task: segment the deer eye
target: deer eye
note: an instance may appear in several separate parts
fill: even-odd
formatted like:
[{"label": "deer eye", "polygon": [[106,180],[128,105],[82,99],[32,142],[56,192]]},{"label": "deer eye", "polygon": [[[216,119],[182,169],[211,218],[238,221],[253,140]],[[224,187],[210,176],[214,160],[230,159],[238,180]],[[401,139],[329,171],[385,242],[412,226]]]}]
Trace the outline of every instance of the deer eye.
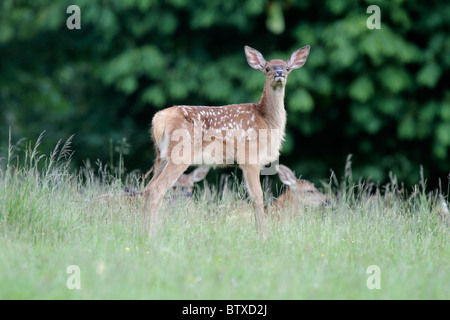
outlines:
[{"label": "deer eye", "polygon": [[271,71],[270,70],[269,66],[268,68],[267,66],[265,70],[267,71],[265,72],[267,72]]},{"label": "deer eye", "polygon": [[290,68],[288,67],[286,67],[286,71],[290,71]]}]

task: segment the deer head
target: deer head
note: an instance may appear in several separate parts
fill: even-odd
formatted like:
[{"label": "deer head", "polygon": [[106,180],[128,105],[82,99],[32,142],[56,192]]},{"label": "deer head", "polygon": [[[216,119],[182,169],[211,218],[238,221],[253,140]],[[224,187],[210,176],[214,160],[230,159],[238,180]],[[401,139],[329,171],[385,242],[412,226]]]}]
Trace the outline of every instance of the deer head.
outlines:
[{"label": "deer head", "polygon": [[193,194],[194,184],[204,179],[209,171],[210,167],[206,167],[202,166],[197,168],[188,174],[181,174],[173,186],[176,194],[181,196],[182,195],[188,198],[192,197]]},{"label": "deer head", "polygon": [[282,86],[284,87],[288,76],[292,70],[300,68],[305,64],[310,51],[310,46],[306,46],[299,49],[292,53],[291,57],[286,61],[277,59],[275,60],[266,61],[260,52],[248,46],[245,46],[245,52],[248,64],[253,68],[260,70],[264,73],[269,84],[274,88]]},{"label": "deer head", "polygon": [[314,184],[309,181],[302,179],[298,179],[292,171],[287,167],[283,165],[279,165],[278,175],[283,184],[287,185],[289,189],[281,196],[277,199],[276,204],[277,206],[284,205],[283,202],[290,202],[290,205],[293,205],[305,207],[313,207],[326,206],[330,205],[330,201],[328,197],[315,188]]}]

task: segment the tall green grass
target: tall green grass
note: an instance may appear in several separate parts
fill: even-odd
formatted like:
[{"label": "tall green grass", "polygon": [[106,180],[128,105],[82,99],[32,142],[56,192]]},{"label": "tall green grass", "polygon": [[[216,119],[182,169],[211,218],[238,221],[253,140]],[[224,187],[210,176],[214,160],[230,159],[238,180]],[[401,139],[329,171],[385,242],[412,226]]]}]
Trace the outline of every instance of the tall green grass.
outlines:
[{"label": "tall green grass", "polygon": [[[437,193],[427,193],[424,179],[412,190],[404,191],[393,176],[389,184],[382,187],[370,182],[352,181],[350,158],[346,174],[340,183],[334,175],[321,188],[335,203],[329,208],[302,209],[296,208],[282,212],[281,218],[268,218],[270,236],[264,242],[256,236],[254,221],[240,214],[244,210],[235,203],[243,203],[245,194],[241,184],[232,180],[227,188],[206,185],[196,190],[196,201],[166,201],[160,213],[162,219],[158,234],[150,238],[141,232],[143,199],[123,196],[123,186],[143,187],[142,176],[111,169],[97,162],[94,166],[87,162],[83,168],[73,171],[69,168],[71,139],[57,145],[50,155],[39,154],[40,139],[34,144],[21,142],[20,147],[12,144],[0,164],[0,299],[450,299],[449,240],[448,226],[439,216],[440,200]],[[372,275],[366,271],[371,264],[380,268],[380,289],[368,289],[366,280]],[[81,289],[69,289],[66,282],[72,274],[66,272],[70,265],[79,266]]]}]

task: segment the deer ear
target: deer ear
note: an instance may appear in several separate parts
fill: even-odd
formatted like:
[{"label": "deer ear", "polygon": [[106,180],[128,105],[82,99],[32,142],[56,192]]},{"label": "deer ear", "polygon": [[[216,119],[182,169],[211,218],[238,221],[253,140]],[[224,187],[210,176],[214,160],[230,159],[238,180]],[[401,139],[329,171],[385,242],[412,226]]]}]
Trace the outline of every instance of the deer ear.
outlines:
[{"label": "deer ear", "polygon": [[263,56],[260,52],[248,46],[245,46],[245,53],[248,64],[254,69],[263,70],[266,64],[266,61]]},{"label": "deer ear", "polygon": [[310,50],[310,46],[308,45],[306,46],[301,48],[292,53],[291,57],[287,60],[287,64],[290,69],[297,69],[302,67],[305,63],[309,54]]},{"label": "deer ear", "polygon": [[210,168],[211,167],[198,167],[191,173],[192,181],[194,182],[198,182],[204,179],[206,176]]},{"label": "deer ear", "polygon": [[283,165],[280,164],[278,168],[278,175],[281,181],[285,184],[289,186],[296,186],[296,182],[297,180],[294,173],[287,167]]}]

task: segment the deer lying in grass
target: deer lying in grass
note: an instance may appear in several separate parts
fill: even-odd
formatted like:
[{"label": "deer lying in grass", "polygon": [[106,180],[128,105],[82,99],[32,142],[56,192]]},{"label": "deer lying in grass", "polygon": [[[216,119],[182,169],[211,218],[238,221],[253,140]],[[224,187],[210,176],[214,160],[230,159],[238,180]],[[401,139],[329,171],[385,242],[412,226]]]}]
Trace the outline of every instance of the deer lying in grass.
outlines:
[{"label": "deer lying in grass", "polygon": [[206,176],[210,168],[211,167],[200,166],[202,167],[198,167],[188,174],[181,174],[177,180],[172,187],[174,194],[175,198],[192,198],[195,183],[202,181]]},{"label": "deer lying in grass", "polygon": [[[266,215],[276,218],[280,218],[280,214],[281,210],[287,209],[294,212],[302,211],[306,208],[328,207],[331,204],[331,200],[317,189],[312,182],[302,179],[298,179],[292,171],[287,167],[283,165],[278,165],[278,175],[282,183],[286,185],[287,187],[281,195],[271,204],[265,207],[265,211]],[[251,218],[251,211],[248,203],[239,199],[238,201],[229,202],[220,209],[215,211],[221,214],[228,214],[230,217]]]},{"label": "deer lying in grass", "polygon": [[294,52],[288,60],[272,60],[267,62],[259,51],[246,46],[245,53],[249,65],[253,68],[262,71],[266,79],[260,102],[222,106],[218,107],[177,105],[155,113],[152,121],[151,134],[156,149],[155,170],[154,175],[144,191],[145,199],[143,222],[143,230],[147,229],[147,217],[150,216],[150,234],[156,234],[158,223],[158,212],[165,194],[189,166],[203,164],[215,166],[226,166],[237,165],[242,169],[249,195],[254,204],[256,229],[257,233],[266,236],[264,213],[263,194],[260,181],[260,171],[262,167],[276,160],[284,140],[286,123],[286,112],[284,106],[284,97],[286,81],[290,72],[303,66],[307,59],[311,47],[306,46]]},{"label": "deer lying in grass", "polygon": [[278,175],[280,179],[289,188],[284,193],[280,195],[272,205],[276,212],[284,208],[300,209],[324,206],[324,207],[329,206],[331,202],[329,198],[318,190],[310,181],[302,179],[298,179],[292,171],[287,166],[279,164]]},{"label": "deer lying in grass", "polygon": [[[202,166],[197,168],[188,174],[181,174],[177,181],[172,187],[173,192],[172,192],[170,200],[189,199],[193,196],[193,191],[195,183],[202,181],[206,176],[210,168]],[[107,202],[118,201],[121,199],[131,199],[143,196],[145,192],[141,192],[136,189],[132,187],[125,187],[123,192],[114,194],[104,194],[91,201],[92,202],[102,201]],[[153,169],[153,168],[144,176],[146,177]]]},{"label": "deer lying in grass", "polygon": [[[172,187],[173,193],[171,198],[191,198],[193,195],[193,191],[195,183],[199,182],[205,179],[210,167],[200,166],[202,167],[198,167],[188,174],[181,174],[176,181]],[[126,186],[124,194],[131,197],[144,195],[144,192],[140,192],[133,188],[127,187]],[[146,177],[153,169],[153,168],[144,176]]]}]

